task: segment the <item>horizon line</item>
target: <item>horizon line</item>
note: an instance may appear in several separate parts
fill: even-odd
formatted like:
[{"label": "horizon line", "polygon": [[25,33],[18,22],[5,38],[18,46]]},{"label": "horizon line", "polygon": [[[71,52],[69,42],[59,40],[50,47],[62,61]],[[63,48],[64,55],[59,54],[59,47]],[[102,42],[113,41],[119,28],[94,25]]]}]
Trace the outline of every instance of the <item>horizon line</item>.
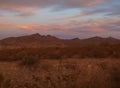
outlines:
[{"label": "horizon line", "polygon": [[45,36],[50,36],[55,37],[59,39],[69,40],[76,39],[84,40],[84,39],[97,38],[104,38],[102,39],[112,38],[120,40],[120,38],[116,38],[112,36],[105,37],[101,36],[93,36],[85,38],[74,37],[72,38],[61,38],[57,36],[49,34],[45,34],[35,33],[31,33],[33,34],[29,34],[18,36],[10,36],[3,38],[0,39],[0,41],[8,38],[17,38],[22,37],[35,35],[39,35],[44,37]]}]

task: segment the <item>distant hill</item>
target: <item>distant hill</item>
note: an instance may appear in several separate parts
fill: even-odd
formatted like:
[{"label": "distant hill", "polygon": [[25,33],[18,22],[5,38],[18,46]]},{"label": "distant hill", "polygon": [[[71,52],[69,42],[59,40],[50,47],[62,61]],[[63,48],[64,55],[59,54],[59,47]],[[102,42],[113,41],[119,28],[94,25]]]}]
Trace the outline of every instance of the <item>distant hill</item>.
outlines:
[{"label": "distant hill", "polygon": [[84,39],[82,42],[86,44],[93,44],[91,45],[102,44],[100,43],[104,44],[102,43],[107,44],[115,44],[120,43],[120,40],[119,39],[111,38],[113,37],[104,38],[96,36],[97,37],[87,38],[89,39]]},{"label": "distant hill", "polygon": [[61,47],[68,46],[77,46],[92,45],[96,45],[104,43],[111,44],[113,44],[120,43],[120,40],[119,39],[111,38],[113,37],[104,38],[98,37],[94,37],[86,39],[81,39],[77,38],[71,39],[60,39],[50,35],[44,36],[37,33],[38,34],[26,35],[28,36],[15,37],[11,37],[1,40],[0,41],[0,47],[46,47],[57,46]]}]

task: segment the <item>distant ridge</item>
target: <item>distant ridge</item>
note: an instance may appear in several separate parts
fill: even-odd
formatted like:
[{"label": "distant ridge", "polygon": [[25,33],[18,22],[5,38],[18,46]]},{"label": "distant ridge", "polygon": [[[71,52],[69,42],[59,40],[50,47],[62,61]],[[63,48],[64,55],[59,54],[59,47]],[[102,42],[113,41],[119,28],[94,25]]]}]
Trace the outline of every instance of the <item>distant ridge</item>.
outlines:
[{"label": "distant ridge", "polygon": [[105,38],[99,37],[98,36],[86,39],[81,39],[77,38],[71,39],[61,39],[50,35],[46,35],[45,37],[45,35],[41,35],[37,33],[35,34],[25,36],[15,37],[11,37],[0,40],[0,47],[41,47],[45,46],[43,47],[56,46],[60,46],[58,47],[62,46],[60,47],[67,46],[78,46],[91,45],[95,45],[103,43],[112,44],[116,44],[120,43],[120,40],[118,39],[116,39],[112,37]]}]

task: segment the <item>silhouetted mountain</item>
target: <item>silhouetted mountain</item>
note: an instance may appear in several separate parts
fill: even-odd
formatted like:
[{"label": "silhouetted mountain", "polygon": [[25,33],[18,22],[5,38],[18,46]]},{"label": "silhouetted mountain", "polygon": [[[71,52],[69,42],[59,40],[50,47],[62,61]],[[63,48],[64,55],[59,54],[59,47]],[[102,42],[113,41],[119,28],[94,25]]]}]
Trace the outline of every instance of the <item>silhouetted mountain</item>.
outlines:
[{"label": "silhouetted mountain", "polygon": [[95,44],[94,45],[103,43],[112,44],[120,43],[120,40],[119,39],[111,38],[113,37],[104,38],[96,36],[96,37],[89,38],[87,39],[83,39],[83,41],[82,42],[86,44],[93,44],[91,45]]},{"label": "silhouetted mountain", "polygon": [[0,46],[3,47],[3,46],[6,47],[44,47],[48,46],[46,47],[53,46],[63,46],[61,47],[66,46],[78,46],[91,45],[95,45],[103,43],[111,44],[120,43],[120,40],[119,39],[111,38],[113,37],[104,38],[98,37],[94,37],[86,39],[81,39],[77,38],[71,39],[60,39],[50,35],[44,36],[37,33],[37,34],[28,35],[28,36],[15,37],[11,37],[1,40],[0,41]]},{"label": "silhouetted mountain", "polygon": [[61,40],[53,36],[47,35],[48,36],[43,36],[39,34],[32,34],[32,35],[17,37],[12,37],[1,40],[0,43],[1,46],[15,46],[30,47],[45,46],[60,45],[62,45],[61,42],[58,41]]}]

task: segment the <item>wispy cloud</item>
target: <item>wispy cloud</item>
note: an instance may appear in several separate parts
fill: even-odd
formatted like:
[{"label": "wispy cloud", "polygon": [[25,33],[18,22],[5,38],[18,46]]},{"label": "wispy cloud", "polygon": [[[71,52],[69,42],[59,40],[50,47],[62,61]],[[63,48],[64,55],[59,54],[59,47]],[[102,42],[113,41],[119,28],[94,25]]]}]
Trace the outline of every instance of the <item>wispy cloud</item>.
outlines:
[{"label": "wispy cloud", "polygon": [[[86,35],[103,34],[108,34],[112,35],[111,31],[112,32],[119,32],[120,30],[120,21],[119,16],[120,18],[120,13],[119,9],[120,7],[119,0],[22,0],[24,1],[16,0],[0,0],[0,33],[4,28],[4,30],[7,34],[8,29],[11,30],[14,30],[14,34],[16,29],[18,32],[18,30],[26,31],[29,33],[33,32],[33,31],[41,33],[47,33],[54,34],[62,36],[63,35],[65,36],[66,34],[72,36],[72,35],[81,36],[82,34],[88,36]],[[83,18],[84,20],[79,19],[79,18]],[[13,31],[11,31],[12,34]]]},{"label": "wispy cloud", "polygon": [[[0,0],[0,10],[10,11],[15,12],[17,12],[24,15],[20,15],[23,16],[30,15],[30,13],[33,13],[32,11],[34,10],[32,9],[37,9],[48,8],[53,7],[53,9],[61,10],[64,9],[76,8],[85,7],[93,6],[99,4],[103,2],[105,0],[86,0],[88,1],[82,0],[73,0],[75,1],[71,0],[43,0],[45,1],[41,0],[26,0],[22,1],[18,0],[10,0],[12,1],[6,0]],[[28,13],[29,10],[29,14]]]},{"label": "wispy cloud", "polygon": [[79,32],[84,31],[95,32],[99,32],[114,31],[118,31],[120,27],[119,24],[120,26],[120,19],[116,18],[117,19],[113,18],[115,19],[111,18],[107,18],[109,19],[100,19],[96,20],[82,21],[71,21],[67,23],[61,24],[44,24],[46,25],[40,24],[42,25],[38,24],[25,24],[27,25],[23,24],[14,24],[10,23],[0,22],[0,28],[3,27],[9,27],[9,28],[13,27],[18,28],[24,30],[30,30],[28,31],[33,30],[44,30],[42,31],[46,30],[44,31],[49,30],[53,31],[57,30],[55,31],[61,30],[61,31],[65,30],[74,31],[79,31],[77,32],[81,31]]}]

